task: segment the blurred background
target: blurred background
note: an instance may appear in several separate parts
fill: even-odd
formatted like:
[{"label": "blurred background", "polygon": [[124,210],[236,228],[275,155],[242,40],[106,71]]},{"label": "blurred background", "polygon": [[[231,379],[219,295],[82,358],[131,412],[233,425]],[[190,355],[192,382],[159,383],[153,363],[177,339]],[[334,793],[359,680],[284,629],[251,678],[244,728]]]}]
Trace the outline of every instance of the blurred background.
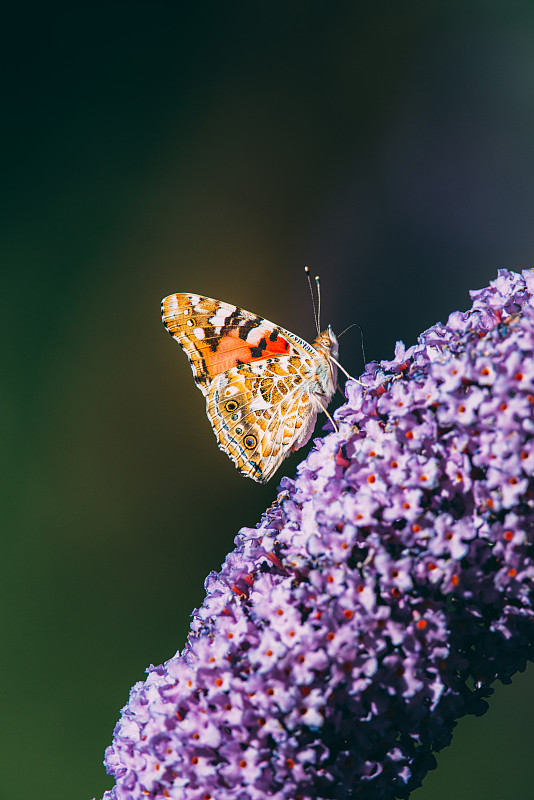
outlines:
[{"label": "blurred background", "polygon": [[[0,411],[4,439],[2,625],[4,657],[0,723],[0,797],[92,798],[113,785],[101,763],[129,689],[150,663],[161,664],[185,644],[191,610],[202,603],[204,577],[222,563],[240,526],[254,526],[275,496],[279,477],[293,472],[303,452],[288,460],[272,484],[262,487],[239,476],[228,458],[218,450],[185,357],[160,324],[160,298],[174,291],[194,291],[244,306],[310,340],[315,327],[303,265],[322,275],[323,319],[338,332],[356,320],[364,327],[368,360],[391,358],[397,338],[410,345],[425,328],[470,304],[467,290],[487,285],[500,267],[519,269],[534,265],[534,7],[531,2],[412,2],[181,3],[134,2],[53,10],[45,3],[3,16],[4,56],[1,243],[4,361]],[[464,720],[415,800],[477,800],[529,795],[534,669],[497,691],[485,718]],[[341,362],[355,375],[363,368],[357,329],[341,340]]]}]

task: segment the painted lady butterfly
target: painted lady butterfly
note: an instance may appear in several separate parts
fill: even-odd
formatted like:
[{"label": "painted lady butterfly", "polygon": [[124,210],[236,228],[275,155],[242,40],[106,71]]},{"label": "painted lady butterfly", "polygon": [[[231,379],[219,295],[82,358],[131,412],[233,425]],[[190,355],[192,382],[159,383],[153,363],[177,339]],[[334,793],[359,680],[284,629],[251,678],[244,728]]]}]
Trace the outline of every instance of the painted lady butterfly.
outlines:
[{"label": "painted lady butterfly", "polygon": [[256,315],[226,303],[195,294],[180,293],[170,295],[162,301],[162,316],[165,327],[187,353],[196,383],[206,398],[206,410],[221,449],[229,455],[241,474],[263,483],[271,478],[284,458],[307,443],[312,435],[318,413],[325,410],[336,389],[338,344],[331,327],[318,334],[312,346],[294,334]]}]

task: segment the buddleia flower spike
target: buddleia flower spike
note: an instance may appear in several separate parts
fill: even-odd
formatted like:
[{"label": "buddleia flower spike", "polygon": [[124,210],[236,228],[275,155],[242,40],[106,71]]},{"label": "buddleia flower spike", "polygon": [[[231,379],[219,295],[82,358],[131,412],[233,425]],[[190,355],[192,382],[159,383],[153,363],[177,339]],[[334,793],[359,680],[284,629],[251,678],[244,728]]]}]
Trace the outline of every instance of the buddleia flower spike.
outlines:
[{"label": "buddleia flower spike", "polygon": [[347,381],[347,403],[334,414],[339,429],[318,440],[292,480],[283,478],[277,500],[255,528],[242,528],[220,572],[207,576],[205,602],[195,611],[186,647],[134,686],[106,754],[107,770],[117,781],[104,800],[144,800],[148,797],[181,800],[279,800],[406,799],[435,765],[434,753],[450,743],[456,720],[467,714],[483,714],[496,679],[506,682],[534,656],[534,275],[501,270],[489,287],[472,293],[472,307],[425,331],[412,348],[398,343],[393,360],[369,364],[360,384]]}]

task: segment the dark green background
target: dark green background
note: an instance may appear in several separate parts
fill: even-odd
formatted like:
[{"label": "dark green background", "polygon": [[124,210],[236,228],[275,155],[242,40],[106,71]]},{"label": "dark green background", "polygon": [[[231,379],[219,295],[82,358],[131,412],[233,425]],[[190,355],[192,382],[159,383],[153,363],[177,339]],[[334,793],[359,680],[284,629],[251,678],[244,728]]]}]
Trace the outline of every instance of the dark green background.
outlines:
[{"label": "dark green background", "polygon": [[[486,285],[500,267],[532,267],[534,238],[534,11],[532,3],[426,2],[414,3],[134,3],[58,9],[26,6],[2,20],[4,58],[1,244],[4,360],[0,413],[4,436],[2,624],[3,663],[0,752],[0,797],[91,798],[112,785],[100,762],[129,689],[149,663],[163,662],[185,643],[191,609],[203,602],[203,577],[220,566],[240,526],[255,524],[276,493],[276,481],[263,488],[241,477],[217,448],[184,356],[160,325],[159,299],[172,291],[197,291],[244,306],[310,339],[314,334],[310,301],[302,270],[304,263],[323,276],[323,319],[338,331],[356,320],[365,328],[368,358],[391,358],[396,338],[412,344],[420,331],[470,302],[466,291]],[[465,720],[416,800],[489,800],[530,795],[533,681],[532,670],[499,691],[486,718]],[[341,360],[350,372],[362,369],[358,336],[354,330],[342,339]],[[279,472],[291,474],[300,455]]]}]

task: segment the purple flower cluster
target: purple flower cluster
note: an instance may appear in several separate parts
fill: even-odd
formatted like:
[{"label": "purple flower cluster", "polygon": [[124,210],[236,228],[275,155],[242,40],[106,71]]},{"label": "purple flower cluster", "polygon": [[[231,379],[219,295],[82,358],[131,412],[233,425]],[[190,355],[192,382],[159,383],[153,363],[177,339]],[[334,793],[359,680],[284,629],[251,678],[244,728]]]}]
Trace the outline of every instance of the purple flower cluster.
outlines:
[{"label": "purple flower cluster", "polygon": [[318,441],[293,480],[283,479],[277,502],[266,513],[257,529],[242,529],[220,572],[207,577],[205,603],[196,611],[186,648],[135,685],[106,755],[107,770],[117,779],[105,800],[172,798],[181,800],[320,800],[406,797],[435,764],[432,753],[448,744],[457,719],[466,714],[482,714],[494,679],[506,681],[534,655],[534,492],[534,270],[518,274],[503,270],[489,288],[472,293],[473,308],[431,328],[408,350],[399,342],[393,361],[369,364],[361,382],[347,382],[347,403],[335,413],[339,430]]}]

